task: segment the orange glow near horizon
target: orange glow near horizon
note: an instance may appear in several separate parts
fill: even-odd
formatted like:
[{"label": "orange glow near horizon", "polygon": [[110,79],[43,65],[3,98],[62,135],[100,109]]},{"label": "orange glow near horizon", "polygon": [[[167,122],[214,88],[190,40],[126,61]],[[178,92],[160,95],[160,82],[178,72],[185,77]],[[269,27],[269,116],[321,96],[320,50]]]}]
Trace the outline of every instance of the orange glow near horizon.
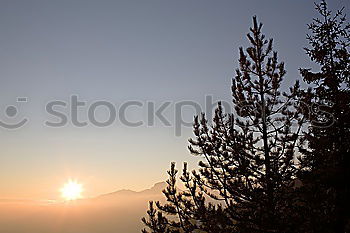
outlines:
[{"label": "orange glow near horizon", "polygon": [[76,200],[80,198],[82,198],[83,187],[84,186],[76,181],[70,180],[68,182],[64,184],[64,186],[60,189],[61,195],[65,200],[69,201]]}]

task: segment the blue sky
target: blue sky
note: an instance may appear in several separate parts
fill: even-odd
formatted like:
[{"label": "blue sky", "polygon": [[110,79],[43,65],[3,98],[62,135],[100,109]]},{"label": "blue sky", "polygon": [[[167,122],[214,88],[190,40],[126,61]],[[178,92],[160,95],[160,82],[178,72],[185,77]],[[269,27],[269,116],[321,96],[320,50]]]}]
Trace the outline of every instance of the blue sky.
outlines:
[{"label": "blue sky", "polygon": [[[88,104],[98,100],[106,100],[118,106],[130,100],[154,102],[157,107],[166,101],[174,102],[188,100],[203,104],[206,95],[213,95],[214,99],[230,101],[230,87],[231,79],[237,66],[238,48],[247,45],[246,35],[255,14],[264,24],[264,33],[275,40],[274,46],[282,60],[286,63],[287,75],[284,88],[300,77],[297,71],[299,67],[311,67],[302,48],[306,46],[307,25],[316,14],[312,1],[298,0],[293,1],[229,0],[214,1],[204,0],[146,0],[118,1],[76,0],[72,1],[0,0],[0,116],[3,121],[15,122],[25,117],[30,120],[23,128],[11,131],[0,128],[0,193],[0,197],[43,198],[55,198],[60,184],[69,177],[76,177],[86,184],[87,195],[94,195],[122,188],[144,189],[166,178],[165,172],[171,161],[189,161],[193,166],[197,162],[187,151],[187,140],[191,135],[191,128],[184,129],[180,137],[175,136],[174,127],[167,127],[157,120],[155,126],[127,127],[117,122],[109,127],[99,128],[90,124],[86,127],[76,128],[71,123],[61,128],[47,128],[43,123],[50,117],[45,111],[45,105],[52,100],[69,101],[70,95],[76,95]],[[145,110],[134,107],[129,112],[131,118],[144,120]],[[9,120],[5,114],[5,108],[10,105],[18,107],[18,116]],[[330,9],[336,9],[346,6],[349,13],[348,1],[330,1]],[[190,121],[195,113],[190,108],[184,112],[185,121]],[[172,120],[174,113],[173,103],[165,113]],[[28,97],[28,103],[16,103],[17,97]]]}]

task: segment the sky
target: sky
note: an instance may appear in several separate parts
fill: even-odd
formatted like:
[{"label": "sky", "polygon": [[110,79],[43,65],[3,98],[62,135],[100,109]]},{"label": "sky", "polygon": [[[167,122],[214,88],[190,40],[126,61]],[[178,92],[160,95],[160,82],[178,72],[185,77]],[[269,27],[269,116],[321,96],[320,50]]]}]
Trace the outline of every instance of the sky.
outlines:
[{"label": "sky", "polygon": [[[187,139],[192,136],[191,127],[179,128],[179,112],[175,109],[188,101],[198,103],[204,110],[206,95],[217,100],[231,101],[230,84],[237,66],[238,48],[247,45],[246,35],[255,14],[264,25],[263,31],[268,38],[274,38],[274,49],[278,51],[280,60],[285,61],[287,73],[284,88],[300,79],[298,67],[312,67],[305,54],[307,25],[316,15],[312,1],[298,0],[293,1],[229,0],[212,1],[206,0],[125,0],[121,1],[93,0],[56,1],[52,0],[0,0],[0,121],[12,125],[27,119],[24,125],[17,129],[0,128],[0,198],[47,199],[59,198],[59,189],[70,177],[84,184],[85,196],[94,196],[122,189],[142,190],[150,187],[155,183],[166,179],[166,171],[172,161],[176,161],[180,169],[183,161],[188,161],[193,168],[198,160],[187,151]],[[88,120],[92,105],[102,101],[110,103],[115,107],[117,119],[107,126],[101,127]],[[46,110],[47,104],[59,101],[55,109],[67,117],[67,123],[58,127],[47,126],[47,122],[59,122],[60,118],[55,117]],[[170,125],[156,118],[153,124],[148,121],[151,104],[156,109],[169,101],[163,113]],[[72,95],[85,104],[77,110],[78,122],[87,122],[86,126],[78,126],[73,122]],[[102,123],[111,115],[105,105],[94,108],[95,120]],[[183,121],[189,124],[196,113],[195,108],[183,106],[181,114]],[[349,1],[334,0],[329,3],[331,9],[338,9],[344,5],[349,14]],[[129,107],[124,109],[126,119],[131,122],[141,122],[142,126],[127,126],[119,114],[124,105]],[[25,97],[26,101],[18,101],[18,97]],[[135,101],[143,106],[137,106],[129,101]]]}]

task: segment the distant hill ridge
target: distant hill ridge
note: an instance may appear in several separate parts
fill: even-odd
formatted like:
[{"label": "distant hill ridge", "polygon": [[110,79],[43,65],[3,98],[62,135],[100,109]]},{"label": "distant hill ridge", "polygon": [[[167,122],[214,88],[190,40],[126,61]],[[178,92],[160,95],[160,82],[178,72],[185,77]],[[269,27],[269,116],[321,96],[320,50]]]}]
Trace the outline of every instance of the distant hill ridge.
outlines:
[{"label": "distant hill ridge", "polygon": [[162,190],[164,190],[165,189],[167,185],[166,182],[159,182],[155,184],[154,185],[154,186],[149,189],[147,189],[140,191],[132,191],[134,190],[125,189],[119,190],[114,192],[101,195],[95,198],[99,200],[106,199],[121,197],[125,197],[125,196],[129,197],[146,196],[155,196],[162,195]]}]

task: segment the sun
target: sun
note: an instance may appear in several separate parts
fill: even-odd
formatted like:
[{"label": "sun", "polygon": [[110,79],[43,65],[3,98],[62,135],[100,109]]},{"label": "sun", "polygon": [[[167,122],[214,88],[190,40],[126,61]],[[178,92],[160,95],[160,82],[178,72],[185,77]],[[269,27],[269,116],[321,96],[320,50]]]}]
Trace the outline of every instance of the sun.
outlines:
[{"label": "sun", "polygon": [[75,200],[81,198],[82,198],[83,187],[82,184],[78,183],[77,181],[69,180],[68,182],[64,184],[60,191],[63,198],[68,201]]}]

